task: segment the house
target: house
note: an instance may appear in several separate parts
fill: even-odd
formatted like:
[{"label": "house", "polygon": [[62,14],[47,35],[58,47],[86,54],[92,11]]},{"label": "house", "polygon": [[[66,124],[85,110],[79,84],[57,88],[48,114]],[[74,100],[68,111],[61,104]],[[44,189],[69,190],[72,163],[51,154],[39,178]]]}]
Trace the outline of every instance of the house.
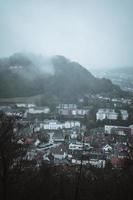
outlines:
[{"label": "house", "polygon": [[71,159],[71,163],[75,165],[81,165],[81,161],[82,163],[82,165],[91,165],[98,168],[104,168],[105,166],[105,158],[103,156],[100,158],[90,158],[90,155],[88,154],[83,154],[79,156],[75,155],[73,155]]},{"label": "house", "polygon": [[88,153],[82,151],[76,150],[75,151],[74,150],[72,154],[69,153],[68,158],[72,164],[79,165],[81,164],[81,161],[83,165],[87,165],[89,162],[89,157]]},{"label": "house", "polygon": [[76,127],[80,127],[80,122],[78,121],[65,121],[64,124],[63,128],[68,129],[70,129]]},{"label": "house", "polygon": [[101,149],[106,153],[111,152],[112,151],[112,147],[108,144],[107,144]]},{"label": "house", "polygon": [[19,139],[17,142],[18,144],[23,145],[24,143],[23,139]]},{"label": "house", "polygon": [[53,141],[56,142],[64,142],[65,138],[64,140],[64,136],[62,132],[58,132],[54,133],[53,137]]},{"label": "house", "polygon": [[69,146],[69,150],[83,150],[83,143],[70,143]]},{"label": "house", "polygon": [[57,109],[76,109],[77,107],[77,105],[75,104],[59,104],[57,107]]},{"label": "house", "polygon": [[121,115],[122,119],[123,120],[127,120],[128,118],[128,114],[127,110],[120,110]]},{"label": "house", "polygon": [[22,103],[18,103],[14,105],[18,108],[26,108],[27,107],[26,104]]},{"label": "house", "polygon": [[46,114],[50,113],[50,108],[48,107],[29,107],[28,112],[28,114]]},{"label": "house", "polygon": [[81,161],[82,163],[82,165],[86,165],[89,164],[89,160],[82,160],[82,161],[77,159],[73,159],[72,158],[71,163],[77,165],[81,165]]},{"label": "house", "polygon": [[105,125],[104,128],[105,133],[107,134],[111,134],[113,129],[117,129],[118,127],[119,126],[109,125]]},{"label": "house", "polygon": [[40,144],[40,140],[38,138],[34,143],[34,144],[36,147]]},{"label": "house", "polygon": [[80,127],[80,122],[78,121],[70,121],[60,122],[57,120],[44,120],[44,122],[42,123],[40,123],[40,127],[45,130],[52,130],[65,129],[69,129],[77,127]]},{"label": "house", "polygon": [[3,112],[7,109],[11,109],[11,106],[6,105],[8,106],[4,105],[0,105],[0,111],[4,111]]},{"label": "house", "polygon": [[90,144],[86,143],[83,143],[78,142],[74,143],[70,143],[69,146],[69,150],[75,151],[76,150],[80,150],[81,151],[87,149],[88,149],[90,148]]},{"label": "house", "polygon": [[95,167],[100,168],[105,168],[105,165],[106,161],[105,160],[101,160],[91,159],[89,160],[89,164],[90,164]]},{"label": "house", "polygon": [[89,109],[72,109],[71,111],[71,115],[79,117],[80,116],[84,116],[89,114]]},{"label": "house", "polygon": [[48,130],[55,130],[62,129],[63,128],[63,124],[61,123],[57,120],[45,120],[43,121],[45,122],[41,123],[40,124],[41,129]]},{"label": "house", "polygon": [[64,143],[63,143],[60,145],[50,149],[50,153],[54,156],[55,159],[59,159],[62,160],[66,158],[68,154],[68,145]]},{"label": "house", "polygon": [[21,117],[19,118],[23,117],[23,112],[21,110],[9,108],[10,109],[6,108],[8,109],[4,109],[3,112],[8,116]]},{"label": "house", "polygon": [[125,136],[123,135],[129,135],[127,136],[131,135],[132,130],[131,127],[118,126],[110,125],[105,125],[104,129],[106,134],[112,134],[121,135]]},{"label": "house", "polygon": [[58,112],[60,115],[67,116],[71,115],[71,111],[68,109],[64,109],[62,108],[58,110]]},{"label": "house", "polygon": [[101,120],[101,121],[105,119],[113,120],[117,120],[118,116],[118,112],[117,114],[114,109],[99,109],[97,113],[96,114],[96,118],[97,120]]},{"label": "house", "polygon": [[76,132],[75,131],[71,133],[70,136],[71,139],[77,139],[77,135],[78,136]]},{"label": "house", "polygon": [[[110,120],[117,120],[119,115],[114,109],[99,109],[97,113],[96,114],[96,119],[99,120],[109,119]],[[127,110],[120,110],[120,115],[121,113],[122,120],[127,120],[128,118],[128,114]]]},{"label": "house", "polygon": [[128,152],[128,149],[127,144],[119,143],[118,142],[115,146],[115,148],[117,151],[117,153],[122,152]]},{"label": "house", "polygon": [[37,145],[37,149],[38,151],[47,150],[52,149],[50,148],[54,147],[54,144],[49,142],[50,143],[41,143]]},{"label": "house", "polygon": [[78,117],[76,118],[83,118],[84,116],[89,114],[89,109],[79,109],[75,107],[77,106],[73,106],[73,107],[72,109],[72,105],[71,107],[64,107],[58,108],[58,112],[59,114],[64,116],[68,118],[69,117],[74,118]]},{"label": "house", "polygon": [[35,104],[29,104],[21,103],[17,103],[14,105],[18,108],[31,108],[35,107]]},{"label": "house", "polygon": [[127,151],[122,151],[120,152],[119,152],[117,156],[119,157],[117,158],[123,159],[128,157],[129,155]]}]

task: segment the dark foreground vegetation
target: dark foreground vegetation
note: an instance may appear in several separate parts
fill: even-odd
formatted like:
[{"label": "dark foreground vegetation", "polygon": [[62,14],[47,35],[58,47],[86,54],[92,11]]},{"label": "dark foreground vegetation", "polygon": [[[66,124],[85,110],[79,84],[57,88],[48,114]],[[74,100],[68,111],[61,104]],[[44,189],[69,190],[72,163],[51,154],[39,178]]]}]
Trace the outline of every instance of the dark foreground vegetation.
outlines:
[{"label": "dark foreground vegetation", "polygon": [[[99,199],[114,200],[119,200],[132,199],[133,193],[133,175],[131,171],[126,169],[122,170],[118,170],[104,169],[106,170],[83,168],[82,173],[79,183],[77,179],[79,175],[78,172],[73,172],[77,168],[58,166],[53,167],[51,166],[42,165],[40,169],[37,170],[29,169],[22,170],[21,172],[16,170],[11,170],[8,175],[6,189],[6,197],[4,194],[3,199],[20,199],[24,200],[29,199],[35,200],[33,199],[61,200],[65,200],[69,199],[74,200],[81,199],[79,200],[86,199],[95,200]],[[1,182],[1,196],[3,192],[2,187],[2,179]]]},{"label": "dark foreground vegetation", "polygon": [[38,166],[37,160],[28,161],[25,156],[28,147],[18,143],[17,133],[15,132],[14,127],[15,120],[1,115],[0,126],[0,199],[6,200],[10,199],[25,200],[37,200],[41,199],[52,200],[95,200],[99,199],[112,200],[128,200],[132,199],[133,195],[133,173],[132,152],[127,160],[123,163],[123,167],[119,169],[112,169],[112,166],[110,162],[107,162],[105,169],[98,169],[88,166],[81,166],[57,165],[42,163]]}]

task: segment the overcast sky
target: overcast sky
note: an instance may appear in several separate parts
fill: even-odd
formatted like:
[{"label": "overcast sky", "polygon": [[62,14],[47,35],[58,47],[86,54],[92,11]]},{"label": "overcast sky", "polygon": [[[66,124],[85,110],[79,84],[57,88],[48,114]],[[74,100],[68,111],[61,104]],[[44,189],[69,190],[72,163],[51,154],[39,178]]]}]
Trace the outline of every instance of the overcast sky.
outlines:
[{"label": "overcast sky", "polygon": [[46,55],[63,55],[75,61],[79,62],[86,67],[106,67],[133,66],[133,0],[0,0],[0,57],[4,56],[8,56],[15,52],[26,51]]}]

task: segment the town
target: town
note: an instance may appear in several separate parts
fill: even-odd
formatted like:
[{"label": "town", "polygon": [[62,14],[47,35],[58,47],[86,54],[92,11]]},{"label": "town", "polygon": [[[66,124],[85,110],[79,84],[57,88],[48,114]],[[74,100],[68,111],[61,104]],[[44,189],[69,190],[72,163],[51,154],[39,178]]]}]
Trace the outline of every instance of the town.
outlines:
[{"label": "town", "polygon": [[28,145],[28,151],[26,155],[26,159],[31,160],[36,160],[37,166],[39,166],[43,163],[54,165],[60,165],[75,166],[79,165],[92,166],[99,168],[104,168],[109,161],[113,168],[121,168],[125,159],[131,157],[133,141],[133,111],[133,100],[128,98],[111,98],[99,95],[88,95],[78,101],[78,104],[66,103],[67,104],[62,103],[58,104],[54,109],[49,106],[39,106],[34,103],[1,103],[0,108],[0,112],[10,117],[14,117],[16,121],[14,129],[18,136],[18,143]]}]

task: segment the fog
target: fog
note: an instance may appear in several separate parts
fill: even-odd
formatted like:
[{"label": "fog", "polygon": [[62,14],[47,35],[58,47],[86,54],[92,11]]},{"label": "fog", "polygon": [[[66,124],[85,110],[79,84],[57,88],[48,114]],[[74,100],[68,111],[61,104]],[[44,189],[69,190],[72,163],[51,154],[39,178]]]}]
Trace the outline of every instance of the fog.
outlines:
[{"label": "fog", "polygon": [[125,66],[133,66],[133,58],[132,54],[133,50],[133,11],[133,0],[0,0],[0,57],[8,56],[16,52],[31,52],[47,56],[56,55],[63,55],[70,59],[78,62],[87,68],[105,68]]}]

